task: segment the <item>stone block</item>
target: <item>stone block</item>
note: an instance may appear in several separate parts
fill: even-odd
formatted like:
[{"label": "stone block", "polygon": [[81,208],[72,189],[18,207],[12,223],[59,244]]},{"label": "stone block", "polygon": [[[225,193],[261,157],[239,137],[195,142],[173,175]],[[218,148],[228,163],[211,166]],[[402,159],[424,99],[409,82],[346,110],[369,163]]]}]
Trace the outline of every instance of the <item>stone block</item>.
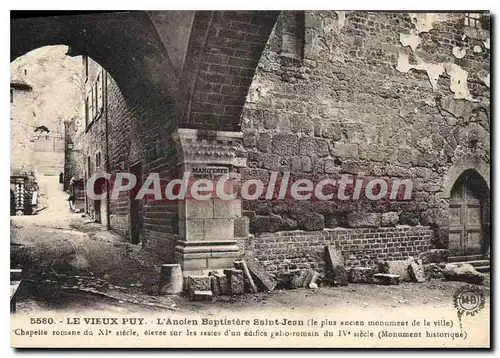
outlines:
[{"label": "stone block", "polygon": [[422,264],[422,260],[418,259],[420,260],[410,260],[409,273],[409,275],[412,281],[420,283],[425,282],[426,278],[425,277],[424,269]]},{"label": "stone block", "polygon": [[219,296],[221,295],[221,291],[219,283],[217,277],[216,277],[212,275],[210,276],[211,282],[211,290],[214,296]]},{"label": "stone block", "polygon": [[396,212],[388,212],[386,213],[382,213],[381,224],[381,225],[386,227],[391,226],[395,226],[398,224],[399,218],[399,214]]},{"label": "stone block", "polygon": [[211,277],[209,276],[196,276],[192,275],[194,276],[188,276],[187,288],[189,296],[191,297],[193,296],[195,291],[211,291]]},{"label": "stone block", "polygon": [[302,169],[302,159],[299,157],[292,157],[291,160],[291,168],[292,172],[300,172]]},{"label": "stone block", "polygon": [[197,220],[187,219],[185,220],[181,220],[179,224],[179,236],[184,237],[188,240],[202,240],[204,236],[203,223],[203,219]]},{"label": "stone block", "polygon": [[443,269],[439,264],[435,263],[431,263],[423,266],[424,267],[424,271],[426,278],[441,278]]},{"label": "stone block", "polygon": [[299,270],[294,273],[294,274],[291,281],[290,288],[295,289],[301,287],[303,287],[304,280],[306,279],[307,273],[305,270]]},{"label": "stone block", "polygon": [[[214,272],[212,272],[211,275],[215,280],[216,283],[218,287],[218,291],[220,295],[229,295],[230,293],[228,282],[228,280],[227,275]],[[211,283],[214,284],[214,282]]]},{"label": "stone block", "polygon": [[228,200],[218,199],[213,199],[214,207],[214,213],[213,218],[233,218],[242,216],[242,206],[241,199]]},{"label": "stone block", "polygon": [[181,266],[178,264],[165,264],[161,266],[159,282],[158,287],[158,294],[178,294],[182,292],[183,288],[183,278]]},{"label": "stone block", "polygon": [[270,152],[271,149],[272,137],[270,133],[260,133],[259,136],[258,140],[257,145],[258,150],[262,152]]},{"label": "stone block", "polygon": [[314,275],[314,270],[310,269],[306,270],[306,275],[302,285],[302,287],[307,288],[308,288]]},{"label": "stone block", "polygon": [[243,142],[246,147],[252,147],[256,146],[257,142],[257,135],[255,131],[248,131],[248,130],[243,132]]},{"label": "stone block", "polygon": [[400,276],[398,275],[377,273],[377,274],[372,275],[375,280],[375,282],[380,284],[387,285],[399,285],[400,283]]},{"label": "stone block", "polygon": [[247,217],[240,217],[242,218],[238,218],[234,219],[234,236],[235,238],[240,237],[247,237],[249,234],[249,218]]},{"label": "stone block", "polygon": [[445,280],[466,282],[473,284],[483,284],[485,277],[485,275],[475,270],[473,266],[465,263],[461,264],[454,264],[450,263],[445,266],[442,273]]},{"label": "stone block", "polygon": [[276,287],[277,281],[266,271],[265,267],[254,258],[248,254],[243,256],[249,271],[253,278],[258,288],[265,291],[272,291]]},{"label": "stone block", "polygon": [[275,154],[292,156],[297,154],[298,150],[298,136],[291,134],[282,134],[281,133],[273,135],[272,146],[272,152]]},{"label": "stone block", "polygon": [[402,212],[404,213],[401,213],[399,218],[399,222],[401,225],[405,225],[414,226],[419,225],[420,221],[419,217],[417,213],[408,213]]},{"label": "stone block", "polygon": [[194,290],[190,295],[190,299],[193,300],[208,300],[212,298],[213,296],[213,295],[212,291],[208,290],[204,291],[198,290]]},{"label": "stone block", "polygon": [[239,295],[244,293],[244,279],[243,272],[242,270],[232,269],[227,269],[223,271],[225,272],[224,273],[227,277],[228,281],[229,293],[231,295]]},{"label": "stone block", "polygon": [[270,232],[274,232],[278,231],[282,229],[284,224],[284,220],[278,215],[262,216],[257,215],[251,219],[250,224],[251,229],[252,233]]},{"label": "stone block", "polygon": [[325,246],[325,259],[328,277],[329,281],[334,284],[344,286],[348,285],[348,279],[346,271],[344,265],[344,260],[341,254],[335,250],[335,248],[331,246]]},{"label": "stone block", "polygon": [[364,213],[354,212],[347,215],[347,225],[352,228],[376,228],[380,227],[381,223],[381,213]]},{"label": "stone block", "polygon": [[350,270],[349,275],[350,282],[355,283],[372,283],[373,281],[374,269],[370,267],[355,267]]},{"label": "stone block", "polygon": [[423,264],[448,262],[449,250],[447,249],[432,249],[427,251],[420,254],[420,260],[421,258]]},{"label": "stone block", "polygon": [[411,281],[409,272],[410,268],[410,259],[405,260],[383,261],[378,262],[378,267],[379,273],[382,273],[398,275],[400,276],[402,281],[407,281],[405,282]]},{"label": "stone block", "polygon": [[329,148],[328,141],[324,139],[320,138],[310,137],[301,137],[299,145],[299,154],[312,157],[326,157],[329,153]]},{"label": "stone block", "polygon": [[302,170],[305,172],[311,172],[312,170],[312,162],[310,157],[303,156],[302,159]]},{"label": "stone block", "polygon": [[336,142],[335,145],[330,148],[330,154],[335,157],[348,158],[358,158],[359,156],[359,148],[358,144],[354,143],[348,143]]},{"label": "stone block", "polygon": [[258,292],[257,286],[256,285],[249,271],[245,261],[244,260],[242,261],[236,261],[234,262],[235,268],[240,270],[243,272],[244,280],[244,288],[245,292],[255,293]]},{"label": "stone block", "polygon": [[229,239],[233,238],[234,232],[234,219],[204,219],[204,240],[217,239]]},{"label": "stone block", "polygon": [[209,199],[207,200],[203,200],[187,199],[179,204],[179,215],[180,219],[195,219],[214,218],[214,209],[213,200]]}]

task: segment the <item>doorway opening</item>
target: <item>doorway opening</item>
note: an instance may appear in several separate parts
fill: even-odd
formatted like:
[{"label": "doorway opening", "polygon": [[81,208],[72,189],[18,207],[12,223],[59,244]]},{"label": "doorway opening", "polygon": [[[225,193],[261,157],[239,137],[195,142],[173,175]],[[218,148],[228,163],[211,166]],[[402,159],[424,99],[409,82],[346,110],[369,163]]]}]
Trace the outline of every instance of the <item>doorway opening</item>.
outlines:
[{"label": "doorway opening", "polygon": [[490,246],[490,206],[489,189],[484,179],[474,170],[465,170],[456,181],[452,189],[450,197],[449,218],[449,239],[450,259],[459,259],[462,261],[470,261],[484,259],[488,253]]},{"label": "doorway opening", "polygon": [[141,161],[130,166],[130,173],[134,175],[138,179],[134,188],[130,190],[130,242],[133,244],[139,244],[141,240],[140,240],[142,228],[142,200],[135,199],[139,190],[142,186],[142,166]]}]

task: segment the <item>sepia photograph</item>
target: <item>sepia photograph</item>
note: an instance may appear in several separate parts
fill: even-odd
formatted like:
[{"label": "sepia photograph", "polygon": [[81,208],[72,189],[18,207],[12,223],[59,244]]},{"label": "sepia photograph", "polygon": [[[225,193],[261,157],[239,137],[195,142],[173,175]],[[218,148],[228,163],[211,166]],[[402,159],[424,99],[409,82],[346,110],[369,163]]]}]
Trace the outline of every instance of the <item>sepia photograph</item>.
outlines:
[{"label": "sepia photograph", "polygon": [[491,348],[491,157],[490,118],[491,14],[488,10],[452,11],[284,10],[10,11],[10,344],[16,348]]}]

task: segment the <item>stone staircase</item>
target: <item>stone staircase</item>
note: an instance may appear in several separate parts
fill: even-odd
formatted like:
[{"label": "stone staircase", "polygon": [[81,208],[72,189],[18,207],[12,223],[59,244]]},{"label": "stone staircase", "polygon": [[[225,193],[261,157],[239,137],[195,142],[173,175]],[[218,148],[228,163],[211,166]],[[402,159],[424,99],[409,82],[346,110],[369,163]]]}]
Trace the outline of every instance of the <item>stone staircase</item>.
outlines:
[{"label": "stone staircase", "polygon": [[471,265],[479,272],[485,273],[489,273],[490,271],[490,260],[486,259],[484,259],[484,255],[470,255],[468,256],[459,256],[449,257],[448,262],[453,263],[466,263]]}]

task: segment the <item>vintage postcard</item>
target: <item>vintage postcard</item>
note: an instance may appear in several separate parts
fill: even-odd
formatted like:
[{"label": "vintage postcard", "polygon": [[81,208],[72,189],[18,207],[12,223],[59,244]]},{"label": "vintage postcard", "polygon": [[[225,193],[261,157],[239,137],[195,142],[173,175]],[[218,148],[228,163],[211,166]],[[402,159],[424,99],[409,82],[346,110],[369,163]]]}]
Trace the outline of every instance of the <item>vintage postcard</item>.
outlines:
[{"label": "vintage postcard", "polygon": [[11,12],[10,147],[10,293],[11,347],[173,347],[283,347],[490,348],[490,162],[490,12],[336,11],[139,11],[39,13]]}]

